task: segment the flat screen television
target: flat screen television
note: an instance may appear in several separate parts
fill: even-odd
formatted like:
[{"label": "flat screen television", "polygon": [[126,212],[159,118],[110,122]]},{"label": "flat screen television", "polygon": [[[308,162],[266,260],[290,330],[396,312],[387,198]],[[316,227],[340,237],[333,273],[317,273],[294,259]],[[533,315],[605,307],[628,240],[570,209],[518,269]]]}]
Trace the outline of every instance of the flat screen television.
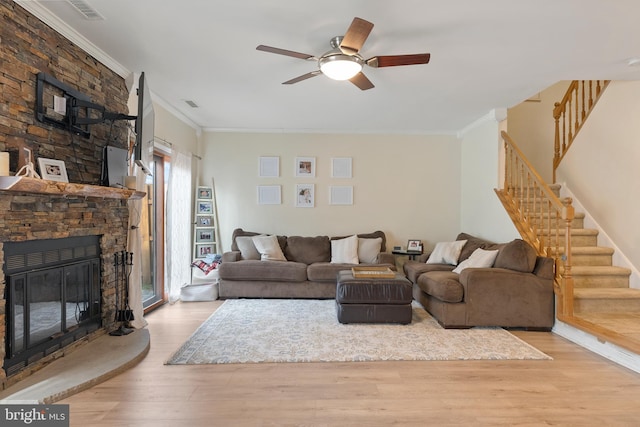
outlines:
[{"label": "flat screen television", "polygon": [[151,96],[146,78],[143,71],[139,77],[138,92],[138,108],[135,129],[136,136],[133,156],[136,165],[140,167],[144,173],[151,174],[149,167],[153,152],[154,132],[154,124],[155,116]]}]

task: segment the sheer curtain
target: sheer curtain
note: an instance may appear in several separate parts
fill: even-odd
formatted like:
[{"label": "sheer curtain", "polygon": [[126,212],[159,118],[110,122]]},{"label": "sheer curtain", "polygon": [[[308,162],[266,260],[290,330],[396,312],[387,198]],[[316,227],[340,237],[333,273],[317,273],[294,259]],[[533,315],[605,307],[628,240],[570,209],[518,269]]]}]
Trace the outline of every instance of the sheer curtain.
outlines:
[{"label": "sheer curtain", "polygon": [[168,183],[166,210],[166,241],[165,248],[166,272],[167,278],[165,286],[171,305],[180,299],[180,290],[182,286],[191,282],[191,268],[192,248],[191,244],[192,222],[191,214],[192,210],[192,154],[173,147],[171,159],[171,170]]}]

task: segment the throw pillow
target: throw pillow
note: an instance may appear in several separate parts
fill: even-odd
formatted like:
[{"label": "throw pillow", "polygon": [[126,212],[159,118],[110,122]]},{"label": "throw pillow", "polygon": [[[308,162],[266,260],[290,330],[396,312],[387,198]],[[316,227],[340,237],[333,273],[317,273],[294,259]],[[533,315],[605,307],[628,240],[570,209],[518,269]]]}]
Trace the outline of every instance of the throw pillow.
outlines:
[{"label": "throw pillow", "polygon": [[459,240],[452,242],[438,242],[426,262],[428,264],[442,264],[457,265],[459,257],[463,247],[467,242],[467,240]]},{"label": "throw pillow", "polygon": [[257,250],[260,254],[260,260],[265,261],[287,261],[286,257],[285,257],[279,244],[276,236],[271,235],[267,236],[252,236],[253,242]]},{"label": "throw pillow", "polygon": [[235,241],[237,246],[241,253],[241,260],[260,260],[261,257],[253,241],[253,236],[238,236]]},{"label": "throw pillow", "polygon": [[497,250],[486,250],[478,248],[470,255],[470,257],[460,263],[452,272],[460,274],[464,269],[469,268],[485,268],[492,267],[497,256],[499,251]]},{"label": "throw pillow", "polygon": [[358,251],[358,239],[357,234],[343,239],[333,240],[331,242],[331,263],[359,264]]},{"label": "throw pillow", "polygon": [[378,237],[379,238],[358,238],[358,258],[360,263],[367,263],[369,264],[376,263],[379,254],[381,250],[382,238]]}]

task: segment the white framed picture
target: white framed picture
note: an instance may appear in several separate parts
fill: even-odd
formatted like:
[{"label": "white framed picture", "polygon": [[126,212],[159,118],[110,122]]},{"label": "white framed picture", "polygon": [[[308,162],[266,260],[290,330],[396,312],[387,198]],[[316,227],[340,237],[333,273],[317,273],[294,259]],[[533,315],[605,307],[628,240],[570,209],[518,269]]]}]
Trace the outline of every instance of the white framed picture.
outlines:
[{"label": "white framed picture", "polygon": [[64,161],[44,158],[39,158],[38,162],[42,179],[48,180],[69,183],[66,169]]},{"label": "white framed picture", "polygon": [[211,187],[207,187],[199,186],[197,190],[197,198],[200,199],[212,199],[212,189]]},{"label": "white framed picture", "polygon": [[315,177],[316,171],[316,161],[315,157],[296,157],[295,162],[295,177]]},{"label": "white framed picture", "polygon": [[353,186],[330,186],[330,205],[353,205]]},{"label": "white framed picture", "polygon": [[259,177],[279,177],[279,157],[275,156],[261,156],[259,159]]},{"label": "white framed picture", "polygon": [[270,205],[281,204],[281,185],[272,185],[270,186],[258,186],[257,189],[258,200],[258,204],[263,205]]},{"label": "white framed picture", "polygon": [[295,206],[298,207],[310,208],[314,207],[314,199],[315,197],[314,192],[315,184],[296,184],[296,191]]},{"label": "white framed picture", "polygon": [[352,178],[352,157],[335,157],[337,158],[332,158],[331,173],[332,178]]}]

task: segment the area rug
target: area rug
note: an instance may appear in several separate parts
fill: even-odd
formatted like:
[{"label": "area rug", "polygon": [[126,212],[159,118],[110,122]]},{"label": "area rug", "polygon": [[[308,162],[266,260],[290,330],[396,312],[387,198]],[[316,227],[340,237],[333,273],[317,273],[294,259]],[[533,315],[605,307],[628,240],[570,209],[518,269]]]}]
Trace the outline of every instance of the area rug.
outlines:
[{"label": "area rug", "polygon": [[408,325],[390,324],[341,324],[337,321],[335,300],[295,300],[240,299],[225,301],[193,334],[165,364],[173,365],[289,362],[317,362],[451,360],[518,360],[531,359],[550,360],[550,357],[501,328],[444,329],[418,304],[414,301],[412,323]]}]

